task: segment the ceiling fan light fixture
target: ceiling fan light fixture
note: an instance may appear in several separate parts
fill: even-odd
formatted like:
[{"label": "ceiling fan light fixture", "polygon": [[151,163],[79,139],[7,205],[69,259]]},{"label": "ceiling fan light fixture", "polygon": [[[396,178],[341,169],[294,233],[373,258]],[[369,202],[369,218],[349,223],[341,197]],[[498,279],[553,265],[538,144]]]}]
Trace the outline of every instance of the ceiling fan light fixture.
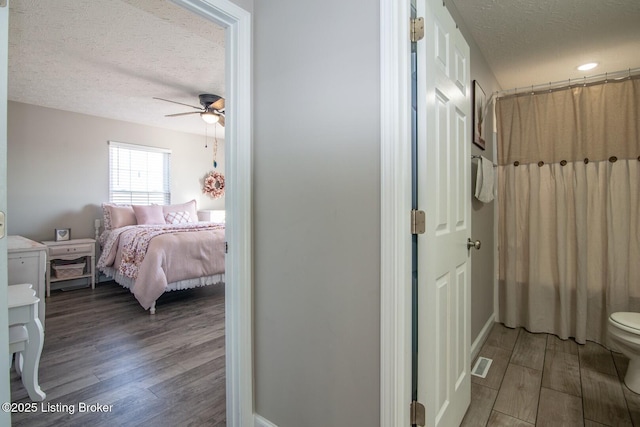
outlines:
[{"label": "ceiling fan light fixture", "polygon": [[589,62],[591,63],[586,63],[581,65],[577,67],[578,70],[583,71],[587,71],[592,69],[598,66],[598,63],[596,62]]},{"label": "ceiling fan light fixture", "polygon": [[202,94],[198,96],[202,107],[198,107],[193,105],[188,104],[163,98],[153,97],[155,99],[185,106],[196,110],[198,111],[192,111],[170,114],[168,114],[164,117],[175,117],[199,114],[203,121],[208,124],[218,124],[223,127],[225,126],[225,100],[221,96],[210,94]]},{"label": "ceiling fan light fixture", "polygon": [[209,111],[207,112],[200,113],[202,120],[208,124],[214,124],[218,122],[220,118],[221,117],[217,114]]}]

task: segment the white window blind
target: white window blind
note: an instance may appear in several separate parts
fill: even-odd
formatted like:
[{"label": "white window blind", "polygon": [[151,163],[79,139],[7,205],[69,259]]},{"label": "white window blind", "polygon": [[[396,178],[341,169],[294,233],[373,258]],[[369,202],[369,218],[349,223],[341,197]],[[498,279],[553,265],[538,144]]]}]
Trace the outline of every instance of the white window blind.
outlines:
[{"label": "white window blind", "polygon": [[148,205],[154,204],[167,205],[171,203],[170,184],[170,150],[160,148],[122,143],[109,141],[109,169],[110,173],[109,188],[109,199],[111,203],[125,204]]}]

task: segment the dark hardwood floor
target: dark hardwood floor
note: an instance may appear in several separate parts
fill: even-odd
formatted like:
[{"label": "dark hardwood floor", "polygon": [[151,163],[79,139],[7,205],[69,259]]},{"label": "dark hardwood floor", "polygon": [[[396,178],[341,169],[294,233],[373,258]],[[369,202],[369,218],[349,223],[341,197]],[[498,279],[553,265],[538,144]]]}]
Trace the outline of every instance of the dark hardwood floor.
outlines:
[{"label": "dark hardwood floor", "polygon": [[[53,291],[46,302],[46,322],[44,347],[39,368],[39,384],[47,396],[45,402],[38,403],[36,413],[12,413],[12,426],[44,426],[212,426],[225,425],[226,414],[224,288],[223,284],[167,293],[157,301],[157,313],[152,316],[144,311],[130,292],[114,283],[97,284],[95,291],[88,288],[69,291]],[[13,368],[11,374],[11,393],[13,402],[31,402]],[[80,412],[81,404],[112,405],[107,412]],[[68,408],[76,410],[72,415]]]}]

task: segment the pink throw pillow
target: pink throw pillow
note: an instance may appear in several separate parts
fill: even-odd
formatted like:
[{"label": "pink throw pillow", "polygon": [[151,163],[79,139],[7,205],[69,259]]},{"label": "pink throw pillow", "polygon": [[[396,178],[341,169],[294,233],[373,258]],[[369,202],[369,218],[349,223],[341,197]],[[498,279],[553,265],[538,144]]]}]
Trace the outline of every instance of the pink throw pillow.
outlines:
[{"label": "pink throw pillow", "polygon": [[133,208],[130,206],[117,206],[113,205],[108,207],[110,211],[111,226],[113,229],[122,227],[130,225],[136,225],[136,217]]},{"label": "pink throw pillow", "polygon": [[134,205],[133,208],[135,215],[138,224],[146,225],[166,224],[164,217],[163,213],[162,206],[158,205],[145,206],[139,205]]},{"label": "pink throw pillow", "polygon": [[111,216],[110,207],[115,205],[107,203],[102,203],[103,215],[103,220],[102,224],[104,228],[105,231],[114,229],[111,223]]}]

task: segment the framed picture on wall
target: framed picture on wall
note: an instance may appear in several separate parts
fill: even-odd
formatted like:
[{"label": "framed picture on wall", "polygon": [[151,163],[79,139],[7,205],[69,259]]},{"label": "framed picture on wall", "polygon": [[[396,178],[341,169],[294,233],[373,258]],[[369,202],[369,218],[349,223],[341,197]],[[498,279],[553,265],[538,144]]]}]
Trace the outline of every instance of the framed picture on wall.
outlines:
[{"label": "framed picture on wall", "polygon": [[477,80],[473,80],[473,98],[472,102],[473,108],[472,118],[473,124],[473,143],[484,151],[486,146],[484,119],[485,119],[485,112],[484,108],[486,103],[486,95]]},{"label": "framed picture on wall", "polygon": [[70,228],[64,228],[62,229],[55,229],[55,241],[66,241],[70,240],[71,230]]}]

